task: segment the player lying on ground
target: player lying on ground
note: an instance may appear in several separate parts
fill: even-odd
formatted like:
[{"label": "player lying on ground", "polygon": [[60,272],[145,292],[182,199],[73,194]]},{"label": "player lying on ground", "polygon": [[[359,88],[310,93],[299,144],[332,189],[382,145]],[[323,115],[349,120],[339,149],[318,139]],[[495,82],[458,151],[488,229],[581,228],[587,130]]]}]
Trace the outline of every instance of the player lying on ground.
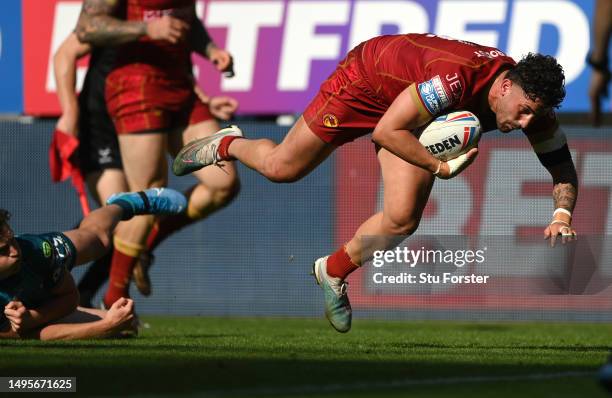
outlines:
[{"label": "player lying on ground", "polygon": [[315,276],[325,293],[325,312],[333,327],[342,333],[350,330],[352,314],[344,279],[367,259],[374,248],[362,246],[361,236],[411,235],[417,229],[436,176],[445,179],[455,177],[475,159],[477,148],[449,162],[439,161],[421,145],[412,131],[438,115],[453,110],[468,110],[478,116],[483,131],[500,130],[505,133],[515,129],[523,130],[542,164],[552,175],[554,211],[552,220],[545,229],[545,236],[553,242],[559,233],[565,235],[564,241],[576,233],[571,227],[571,215],[577,196],[577,177],[564,134],[559,128],[553,109],[559,106],[565,95],[563,70],[553,57],[530,54],[517,63],[498,49],[427,34],[409,34],[376,37],[354,48],[321,87],[319,92],[280,144],[267,139],[245,140],[237,126],[222,130],[214,136],[196,141],[183,148],[174,162],[174,171],[178,176],[224,160],[237,159],[274,182],[293,182],[308,174],[338,147],[361,136],[372,133],[384,183],[384,210],[372,216],[361,225],[352,239],[331,255],[316,260],[314,267]]},{"label": "player lying on ground", "polygon": [[78,308],[79,295],[69,270],[74,266],[92,261],[102,256],[109,248],[113,230],[119,222],[141,214],[178,214],[186,210],[187,200],[181,193],[168,189],[151,189],[143,192],[118,194],[109,198],[108,205],[94,211],[85,218],[77,229],[62,233],[56,232],[39,235],[23,235],[15,237],[8,223],[9,215],[7,211],[0,209],[0,304],[5,308],[0,319],[0,338],[38,338],[42,340],[91,338],[98,337],[114,337],[123,332],[135,329],[134,321],[133,302],[125,298],[118,299],[107,311]]}]

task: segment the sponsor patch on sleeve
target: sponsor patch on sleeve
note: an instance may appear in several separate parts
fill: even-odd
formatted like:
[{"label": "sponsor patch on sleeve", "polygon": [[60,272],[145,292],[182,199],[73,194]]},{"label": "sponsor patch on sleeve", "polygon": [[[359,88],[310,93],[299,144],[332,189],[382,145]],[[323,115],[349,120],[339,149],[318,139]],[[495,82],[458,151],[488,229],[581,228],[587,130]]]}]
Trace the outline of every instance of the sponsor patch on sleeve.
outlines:
[{"label": "sponsor patch on sleeve", "polygon": [[426,108],[431,115],[436,115],[438,114],[450,106],[450,100],[439,75],[435,75],[432,79],[419,84],[418,83],[417,92]]}]

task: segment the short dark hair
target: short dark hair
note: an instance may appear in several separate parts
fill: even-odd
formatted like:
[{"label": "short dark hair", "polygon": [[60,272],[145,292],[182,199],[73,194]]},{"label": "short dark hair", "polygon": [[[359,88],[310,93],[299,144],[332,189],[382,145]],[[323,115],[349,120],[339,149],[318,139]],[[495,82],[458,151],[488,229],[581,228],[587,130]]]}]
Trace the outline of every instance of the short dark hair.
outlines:
[{"label": "short dark hair", "polygon": [[563,68],[554,57],[547,55],[529,53],[516,64],[508,73],[506,77],[514,83],[518,84],[525,92],[526,96],[533,101],[540,100],[546,108],[558,108],[565,97],[566,92],[564,87],[565,79]]},{"label": "short dark hair", "polygon": [[10,229],[8,222],[9,221],[11,216],[9,212],[7,210],[3,209],[0,208],[0,240],[4,239],[7,236],[5,236]]}]

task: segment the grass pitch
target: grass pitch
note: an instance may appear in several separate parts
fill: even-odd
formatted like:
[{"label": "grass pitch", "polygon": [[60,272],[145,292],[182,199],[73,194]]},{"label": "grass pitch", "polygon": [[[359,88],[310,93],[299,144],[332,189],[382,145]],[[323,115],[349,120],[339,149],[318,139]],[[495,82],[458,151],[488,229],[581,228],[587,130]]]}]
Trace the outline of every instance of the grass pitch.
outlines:
[{"label": "grass pitch", "polygon": [[279,319],[238,319],[182,317],[145,317],[143,321],[151,325],[137,339],[65,342],[1,341],[0,367],[2,376],[76,376],[79,395],[206,396],[372,397],[493,397],[609,397],[597,384],[595,375],[611,348],[612,324],[465,323],[449,322],[389,322],[357,320],[347,335],[338,334],[323,320]]}]

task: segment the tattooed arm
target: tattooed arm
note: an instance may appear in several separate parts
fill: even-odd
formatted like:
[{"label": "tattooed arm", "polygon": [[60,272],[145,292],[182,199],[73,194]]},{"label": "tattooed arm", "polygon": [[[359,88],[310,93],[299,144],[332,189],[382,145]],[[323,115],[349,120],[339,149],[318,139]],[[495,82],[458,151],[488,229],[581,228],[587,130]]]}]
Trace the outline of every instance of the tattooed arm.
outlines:
[{"label": "tattooed arm", "polygon": [[122,44],[127,42],[136,41],[142,37],[147,36],[154,40],[166,40],[172,43],[182,40],[189,27],[184,21],[167,15],[149,22],[139,21],[127,21],[118,19],[112,16],[122,0],[84,0],[83,5],[75,31],[80,41],[96,46],[109,46]]},{"label": "tattooed arm", "polygon": [[577,199],[578,181],[576,171],[573,162],[569,162],[565,162],[548,168],[550,173],[553,178],[553,185],[554,183],[553,193],[554,209],[562,208],[567,210],[572,213]]},{"label": "tattooed arm", "polygon": [[550,238],[552,247],[554,246],[557,235],[561,234],[563,243],[569,240],[575,239],[576,231],[571,227],[572,218],[571,214],[573,211],[576,203],[578,190],[578,181],[576,171],[573,163],[570,157],[570,160],[556,165],[547,167],[553,179],[553,197],[555,213],[551,222],[545,231],[545,238]]},{"label": "tattooed arm", "polygon": [[557,235],[561,235],[562,243],[574,239],[576,232],[571,226],[572,219],[571,214],[574,209],[577,198],[578,181],[576,172],[565,134],[559,125],[554,112],[551,111],[532,122],[524,131],[533,149],[541,163],[551,174],[553,181],[553,192],[554,210],[552,219],[545,231],[545,238],[550,240],[552,246],[554,246]]}]

